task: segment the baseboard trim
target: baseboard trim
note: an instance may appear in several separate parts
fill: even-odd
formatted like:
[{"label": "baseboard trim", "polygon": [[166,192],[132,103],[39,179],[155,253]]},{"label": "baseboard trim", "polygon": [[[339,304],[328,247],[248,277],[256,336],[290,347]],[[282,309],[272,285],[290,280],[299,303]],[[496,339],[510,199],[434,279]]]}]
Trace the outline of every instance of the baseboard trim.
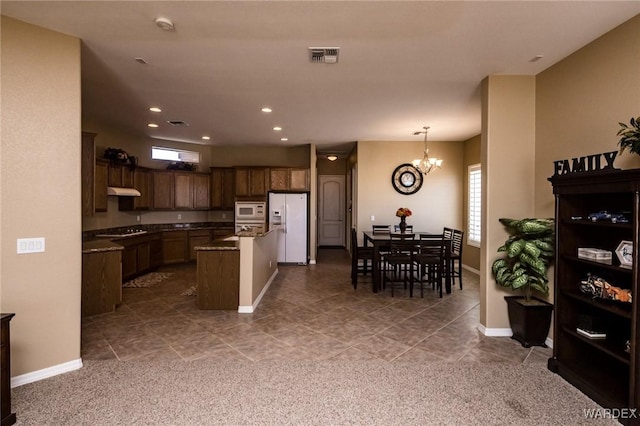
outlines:
[{"label": "baseboard trim", "polygon": [[[477,329],[486,336],[491,337],[511,337],[513,333],[510,328],[487,328],[480,324]],[[553,340],[548,336],[545,340],[545,344],[550,348],[553,348]]]},{"label": "baseboard trim", "polygon": [[509,328],[487,328],[481,324],[478,327],[479,331],[485,335],[485,336],[492,337],[511,337],[513,333],[511,329]]},{"label": "baseboard trim", "polygon": [[12,388],[20,386],[69,372],[77,370],[83,367],[82,358],[61,364],[43,369],[17,376],[11,378],[11,386]]},{"label": "baseboard trim", "polygon": [[259,304],[262,298],[270,286],[280,270],[276,268],[271,276],[254,302],[251,306],[242,305],[238,307],[238,313],[253,313]]},{"label": "baseboard trim", "polygon": [[476,269],[463,264],[462,267],[463,269],[476,274],[476,275],[480,275],[480,271]]}]

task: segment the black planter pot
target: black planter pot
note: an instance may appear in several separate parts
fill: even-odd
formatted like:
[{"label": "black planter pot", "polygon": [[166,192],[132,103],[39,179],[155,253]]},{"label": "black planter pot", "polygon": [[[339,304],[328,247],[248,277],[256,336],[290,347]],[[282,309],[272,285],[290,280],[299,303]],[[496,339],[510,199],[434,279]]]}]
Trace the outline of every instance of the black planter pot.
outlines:
[{"label": "black planter pot", "polygon": [[524,296],[504,296],[508,306],[508,314],[511,327],[513,333],[512,338],[521,343],[523,347],[537,346],[548,347],[545,343],[551,323],[551,318],[553,309],[553,305],[541,299],[532,298],[533,304],[526,304]]}]

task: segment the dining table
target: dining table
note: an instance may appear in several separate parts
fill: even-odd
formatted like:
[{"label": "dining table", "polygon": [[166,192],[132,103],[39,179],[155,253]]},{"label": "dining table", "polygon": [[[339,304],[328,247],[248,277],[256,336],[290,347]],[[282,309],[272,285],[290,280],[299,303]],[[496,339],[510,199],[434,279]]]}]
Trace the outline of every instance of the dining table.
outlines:
[{"label": "dining table", "polygon": [[[364,239],[364,246],[373,246],[372,287],[374,293],[379,292],[381,285],[381,271],[380,267],[382,254],[380,249],[390,245],[391,233],[383,232],[363,231]],[[431,239],[441,239],[445,245],[445,290],[447,294],[451,294],[451,275],[449,272],[452,239],[448,238],[444,238],[442,234],[420,231],[404,232],[405,235],[414,235],[414,239],[405,240],[409,244],[419,244],[421,236]]]}]

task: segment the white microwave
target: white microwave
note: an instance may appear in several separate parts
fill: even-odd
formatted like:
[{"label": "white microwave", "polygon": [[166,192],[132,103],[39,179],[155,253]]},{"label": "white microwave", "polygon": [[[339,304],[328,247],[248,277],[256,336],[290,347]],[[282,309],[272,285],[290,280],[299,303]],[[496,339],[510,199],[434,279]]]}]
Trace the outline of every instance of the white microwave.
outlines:
[{"label": "white microwave", "polygon": [[256,222],[266,222],[266,202],[255,202],[247,201],[245,202],[235,202],[235,218],[236,222],[245,222],[249,221]]}]

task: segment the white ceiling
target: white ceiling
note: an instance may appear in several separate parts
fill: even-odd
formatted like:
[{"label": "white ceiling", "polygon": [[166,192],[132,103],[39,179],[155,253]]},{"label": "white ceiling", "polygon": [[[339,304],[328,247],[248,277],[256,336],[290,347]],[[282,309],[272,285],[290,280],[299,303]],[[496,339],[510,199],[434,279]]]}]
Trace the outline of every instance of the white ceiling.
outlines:
[{"label": "white ceiling", "polygon": [[[212,145],[296,145],[314,142],[320,151],[329,152],[357,140],[423,140],[412,132],[430,125],[429,140],[464,140],[481,133],[480,81],[489,74],[535,75],[640,12],[639,1],[494,1],[393,1],[389,2],[295,1],[138,1],[1,1],[1,14],[80,38],[83,42],[82,57],[83,112],[136,135],[202,144],[201,135],[210,135]],[[309,61],[308,47],[341,47],[337,64],[314,64]],[[159,16],[170,18],[176,27],[172,33],[159,29],[153,21]],[[186,121],[190,126],[179,129],[166,124],[167,119]],[[148,111],[149,106],[160,106],[164,111],[155,114]],[[274,109],[268,116],[259,110],[265,105]],[[161,124],[156,130],[147,127],[148,121]],[[279,134],[271,129],[277,124],[284,129]],[[134,61],[136,57],[145,58],[146,66]],[[544,55],[539,61],[530,62],[536,55]]]}]

